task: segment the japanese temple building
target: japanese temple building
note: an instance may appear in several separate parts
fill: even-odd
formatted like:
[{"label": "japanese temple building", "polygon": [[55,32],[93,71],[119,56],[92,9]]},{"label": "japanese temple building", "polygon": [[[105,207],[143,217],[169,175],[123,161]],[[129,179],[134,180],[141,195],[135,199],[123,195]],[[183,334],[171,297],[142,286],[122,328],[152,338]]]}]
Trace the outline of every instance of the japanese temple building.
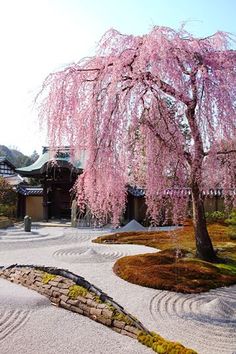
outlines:
[{"label": "japanese temple building", "polygon": [[84,156],[81,160],[73,161],[71,160],[69,147],[57,148],[52,155],[48,147],[44,147],[42,154],[32,165],[26,167],[18,168],[17,173],[24,177],[29,177],[37,179],[42,187],[40,188],[24,188],[20,191],[19,191],[22,196],[19,213],[21,217],[27,214],[33,214],[33,218],[38,220],[42,219],[47,220],[53,218],[61,219],[62,218],[69,218],[71,214],[71,206],[73,195],[72,189],[77,177],[82,171],[84,167]]},{"label": "japanese temple building", "polygon": [[[38,180],[40,187],[35,187],[21,184],[17,187],[18,197],[18,217],[22,218],[26,215],[31,216],[33,220],[43,220],[69,218],[71,217],[71,206],[74,198],[73,187],[78,175],[82,173],[85,163],[85,154],[79,159],[72,161],[70,154],[70,147],[65,147],[57,148],[52,155],[48,147],[44,147],[42,154],[32,165],[16,169],[17,173],[24,177],[30,177]],[[147,208],[145,202],[145,194],[144,190],[134,187],[129,186],[128,189],[126,210],[123,216],[123,222],[127,222],[134,219],[140,222],[144,222]],[[205,208],[206,211],[210,211],[223,210],[224,204],[222,190],[210,190],[203,193]],[[191,199],[191,191],[188,188],[175,190],[174,189],[166,190],[164,197],[176,193],[180,196]]]}]

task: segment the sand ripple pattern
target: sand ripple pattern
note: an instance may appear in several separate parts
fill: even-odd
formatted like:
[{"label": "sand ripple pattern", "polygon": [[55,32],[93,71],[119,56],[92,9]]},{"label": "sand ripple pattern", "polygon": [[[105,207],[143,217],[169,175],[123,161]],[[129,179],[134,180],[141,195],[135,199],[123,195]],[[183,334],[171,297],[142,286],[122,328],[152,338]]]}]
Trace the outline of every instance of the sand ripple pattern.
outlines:
[{"label": "sand ripple pattern", "polygon": [[63,235],[60,235],[61,231],[62,230],[58,230],[58,238],[56,233],[54,237],[49,238],[45,237],[38,238],[34,238],[33,242],[26,239],[21,240],[17,241],[17,238],[14,239],[14,242],[7,242],[8,240],[10,241],[10,236],[7,237],[3,243],[0,236],[0,251],[12,249],[19,249],[41,247],[45,247],[57,245],[63,245],[75,243],[80,243],[89,241],[99,236],[109,233],[109,230],[85,229],[72,229],[68,228],[63,231]]},{"label": "sand ripple pattern", "polygon": [[69,229],[64,232],[63,240],[67,241],[68,243],[77,242],[85,242],[96,238],[101,235],[108,233],[108,231],[104,231],[89,229]]},{"label": "sand ripple pattern", "polygon": [[22,326],[26,323],[30,315],[30,311],[28,310],[22,309],[24,310],[16,309],[8,310],[0,309],[0,342],[4,340],[7,336],[12,334]]},{"label": "sand ripple pattern", "polygon": [[114,249],[106,247],[95,247],[85,246],[83,247],[72,248],[64,249],[60,249],[53,253],[53,256],[65,262],[72,263],[98,263],[111,262],[121,257],[128,255],[129,254],[122,250]]},{"label": "sand ripple pattern", "polygon": [[[157,329],[163,333],[173,333],[173,339],[178,340],[202,354],[213,354],[220,353],[229,354],[236,353],[236,286],[232,287],[215,290],[197,295],[189,294],[181,294],[164,291],[159,293],[151,300],[150,307],[151,314],[157,325]],[[214,347],[209,347],[209,342],[214,343]]]}]

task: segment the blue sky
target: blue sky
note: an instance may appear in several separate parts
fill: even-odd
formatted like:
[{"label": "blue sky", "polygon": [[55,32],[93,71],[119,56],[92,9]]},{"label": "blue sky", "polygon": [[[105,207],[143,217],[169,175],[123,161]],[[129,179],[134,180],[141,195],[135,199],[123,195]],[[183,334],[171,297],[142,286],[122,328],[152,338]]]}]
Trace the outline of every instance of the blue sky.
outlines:
[{"label": "blue sky", "polygon": [[148,32],[155,25],[163,25],[178,29],[183,21],[187,21],[186,29],[190,32],[199,37],[210,35],[218,30],[228,31],[236,35],[236,0],[200,0],[196,1],[178,0],[26,0],[2,0],[0,4],[0,41],[1,51],[0,62],[1,78],[0,82],[1,114],[0,144],[16,147],[26,154],[30,154],[35,148],[40,154],[42,145],[46,144],[45,132],[39,132],[37,113],[33,105],[34,98],[38,91],[43,80],[49,72],[59,69],[66,64],[77,61],[84,56],[93,54],[96,44],[104,32],[111,27],[118,29],[120,32],[140,35]]}]

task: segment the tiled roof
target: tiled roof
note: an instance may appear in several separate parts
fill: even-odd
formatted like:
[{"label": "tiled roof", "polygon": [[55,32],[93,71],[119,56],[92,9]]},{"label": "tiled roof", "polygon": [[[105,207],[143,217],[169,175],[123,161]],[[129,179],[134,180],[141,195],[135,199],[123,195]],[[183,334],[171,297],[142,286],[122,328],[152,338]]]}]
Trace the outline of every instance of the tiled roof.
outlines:
[{"label": "tiled roof", "polygon": [[[167,189],[163,192],[163,196],[170,196],[183,197],[190,196],[191,194],[191,189],[187,188],[175,188],[171,189]],[[220,189],[215,189],[203,190],[202,193],[203,196],[212,197],[217,196],[221,197],[224,194],[222,189],[218,188]],[[132,195],[136,197],[144,197],[145,195],[145,190],[141,188],[135,186],[135,187],[128,186],[128,192]],[[236,194],[236,190],[231,190],[226,192],[230,195]]]},{"label": "tiled roof", "polygon": [[44,147],[43,152],[43,154],[31,165],[24,167],[18,168],[16,171],[23,176],[28,176],[39,175],[43,173],[47,170],[48,166],[48,163],[55,161],[59,166],[64,167],[62,166],[66,167],[70,166],[73,167],[78,170],[83,169],[84,169],[85,161],[85,154],[81,154],[81,155],[80,159],[75,161],[70,158],[69,147],[57,149],[55,154],[55,158],[53,158],[54,153],[50,152],[48,148]]},{"label": "tiled roof", "polygon": [[4,162],[14,170],[17,168],[6,158],[7,157],[1,156],[0,159],[0,163]]},{"label": "tiled roof", "polygon": [[16,190],[19,194],[26,196],[42,196],[43,194],[43,189],[42,187],[26,186],[18,186]]},{"label": "tiled roof", "polygon": [[144,189],[142,189],[138,187],[134,186],[135,187],[129,186],[128,187],[128,192],[132,195],[136,197],[144,197],[145,194]]}]

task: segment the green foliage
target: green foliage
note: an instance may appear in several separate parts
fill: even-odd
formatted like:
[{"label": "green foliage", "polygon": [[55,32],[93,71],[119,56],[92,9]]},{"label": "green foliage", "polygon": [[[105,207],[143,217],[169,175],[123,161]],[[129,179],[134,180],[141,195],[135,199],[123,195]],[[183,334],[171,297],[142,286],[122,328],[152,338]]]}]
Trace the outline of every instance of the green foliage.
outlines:
[{"label": "green foliage", "polygon": [[16,201],[16,194],[12,187],[9,184],[3,177],[0,177],[0,204],[9,205],[14,205]]},{"label": "green foliage", "polygon": [[132,320],[126,315],[118,311],[112,304],[108,303],[105,302],[106,305],[108,309],[112,311],[113,312],[112,319],[112,320],[116,320],[125,322],[128,325],[133,325],[134,323],[134,321]]},{"label": "green foliage", "polygon": [[77,285],[72,285],[71,287],[70,285],[68,296],[72,299],[77,299],[78,296],[86,296],[88,292],[89,291],[85,288],[81,286]]},{"label": "green foliage", "polygon": [[226,224],[231,225],[236,225],[236,209],[233,209],[231,213],[230,212],[229,216],[225,221]]},{"label": "green foliage", "polygon": [[5,216],[10,218],[15,217],[16,213],[16,206],[14,205],[8,205],[0,204],[0,216]]},{"label": "green foliage", "polygon": [[44,273],[42,279],[43,284],[48,284],[50,280],[54,280],[56,276],[56,275],[45,272]]},{"label": "green foliage", "polygon": [[14,217],[16,212],[16,201],[17,197],[16,193],[6,180],[2,177],[0,177],[0,216]]},{"label": "green foliage", "polygon": [[226,273],[233,275],[236,275],[236,262],[232,262],[231,264],[227,264],[221,263],[215,264],[216,267],[223,271],[224,275]]},{"label": "green foliage", "polygon": [[181,344],[177,342],[171,342],[167,340],[166,340],[159,335],[154,332],[152,332],[149,334],[145,332],[141,332],[138,336],[138,341],[147,346],[148,347],[152,348],[156,353],[163,354],[198,354],[193,350],[189,349],[185,347]]},{"label": "green foliage", "polygon": [[225,212],[221,211],[216,211],[212,212],[207,212],[205,213],[206,219],[207,221],[211,223],[218,222],[223,222],[227,216],[227,214]]},{"label": "green foliage", "polygon": [[225,223],[229,225],[229,236],[231,240],[236,240],[236,209],[233,209],[231,213],[230,213],[228,218],[225,221]]}]

